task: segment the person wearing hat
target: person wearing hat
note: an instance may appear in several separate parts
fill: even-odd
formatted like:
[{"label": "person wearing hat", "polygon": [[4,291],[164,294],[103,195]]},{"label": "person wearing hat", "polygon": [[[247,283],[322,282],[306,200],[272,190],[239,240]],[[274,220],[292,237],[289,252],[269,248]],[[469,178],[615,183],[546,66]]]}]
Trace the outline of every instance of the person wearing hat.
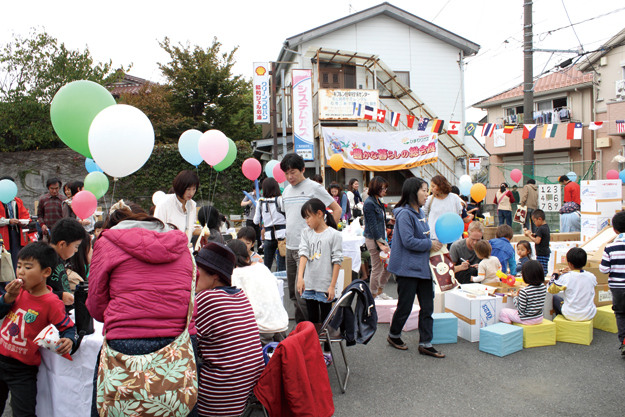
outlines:
[{"label": "person wearing hat", "polygon": [[232,286],[231,279],[236,262],[236,255],[222,243],[210,242],[196,256],[198,271],[196,305],[197,303],[197,334],[200,353],[203,363],[199,376],[198,415],[239,415],[243,413],[249,396],[264,368],[264,363],[258,328],[252,307],[244,292],[240,289]]},{"label": "person wearing hat", "polygon": [[508,183],[502,183],[499,190],[496,194],[494,201],[494,204],[497,204],[498,215],[499,221],[499,225],[508,224],[506,225],[512,226],[512,208],[511,204],[516,202],[513,195],[511,191],[508,190]]}]

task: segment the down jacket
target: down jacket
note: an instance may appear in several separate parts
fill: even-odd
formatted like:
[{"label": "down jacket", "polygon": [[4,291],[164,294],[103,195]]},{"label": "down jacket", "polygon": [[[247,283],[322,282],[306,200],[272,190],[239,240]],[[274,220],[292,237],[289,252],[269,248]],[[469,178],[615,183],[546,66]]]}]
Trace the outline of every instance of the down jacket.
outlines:
[{"label": "down jacket", "polygon": [[[193,263],[186,236],[182,231],[157,229],[155,223],[126,221],[120,223],[114,229],[104,230],[96,242],[90,269],[87,308],[94,319],[103,322],[107,339],[133,339],[175,337],[181,334],[185,327],[192,281]],[[192,319],[189,329],[190,334],[196,334],[195,325]]]}]

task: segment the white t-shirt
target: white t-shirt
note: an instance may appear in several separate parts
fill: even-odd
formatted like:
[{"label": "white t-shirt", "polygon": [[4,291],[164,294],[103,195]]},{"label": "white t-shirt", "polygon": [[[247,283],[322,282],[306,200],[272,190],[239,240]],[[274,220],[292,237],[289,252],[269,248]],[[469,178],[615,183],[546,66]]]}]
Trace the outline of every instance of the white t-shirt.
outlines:
[{"label": "white t-shirt", "polygon": [[[259,207],[257,207],[253,220],[255,224],[259,225],[262,219],[265,230],[265,240],[271,240],[272,236],[273,226],[284,226],[286,223],[285,215],[279,212],[284,211],[283,206],[282,197],[265,198],[261,197],[257,202]],[[282,228],[275,230],[276,239],[284,239],[286,235],[286,228]],[[276,205],[279,205],[280,211],[277,210]]]},{"label": "white t-shirt", "polygon": [[185,232],[190,239],[197,220],[196,203],[193,199],[186,202],[186,214],[183,210],[182,204],[178,199],[176,194],[169,194],[156,206],[154,216],[159,219],[165,224],[169,223],[174,225],[181,231]]},{"label": "white t-shirt", "polygon": [[[572,271],[559,276],[556,280],[552,280],[547,288],[550,293],[560,295],[564,301],[562,308],[562,312],[566,319],[573,321],[585,321],[593,319],[596,313],[596,307],[594,303],[595,291],[595,287],[597,283],[595,275],[586,271]],[[559,290],[563,292],[558,294]]]},{"label": "white t-shirt", "polygon": [[483,259],[479,264],[478,269],[478,276],[472,278],[473,282],[481,282],[482,284],[495,283],[500,282],[496,274],[502,267],[500,262],[498,258],[493,256],[489,256],[491,257]]},{"label": "white t-shirt", "polygon": [[456,194],[450,193],[443,199],[438,199],[431,195],[427,199],[424,206],[423,205],[424,212],[428,219],[428,224],[430,228],[430,235],[431,239],[436,239],[435,225],[438,218],[443,214],[448,212],[457,213],[458,215],[462,215],[462,200]]}]

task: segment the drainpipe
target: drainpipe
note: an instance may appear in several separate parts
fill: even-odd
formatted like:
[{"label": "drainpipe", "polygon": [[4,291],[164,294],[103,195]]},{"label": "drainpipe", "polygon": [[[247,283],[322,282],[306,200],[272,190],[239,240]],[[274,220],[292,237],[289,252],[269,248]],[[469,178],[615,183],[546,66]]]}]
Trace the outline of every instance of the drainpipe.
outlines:
[{"label": "drainpipe", "polygon": [[[593,150],[595,154],[595,157],[599,163],[598,177],[602,179],[602,168],[603,164],[602,157],[602,150],[596,148],[596,139],[597,131],[593,130],[592,141],[593,139]],[[593,89],[591,102],[593,110],[592,111],[593,117],[593,121],[596,120],[596,105],[595,103],[597,91],[596,90],[595,78],[596,74],[593,70]],[[597,154],[599,155],[597,158]]]},{"label": "drainpipe", "polygon": [[[464,128],[466,121],[465,97],[464,78],[464,55],[463,50],[460,50],[460,58],[459,62],[460,68],[461,97],[461,132],[459,132],[461,137],[461,144],[466,145],[465,141]],[[465,174],[469,175],[469,162],[467,158],[466,165],[466,170]]]}]

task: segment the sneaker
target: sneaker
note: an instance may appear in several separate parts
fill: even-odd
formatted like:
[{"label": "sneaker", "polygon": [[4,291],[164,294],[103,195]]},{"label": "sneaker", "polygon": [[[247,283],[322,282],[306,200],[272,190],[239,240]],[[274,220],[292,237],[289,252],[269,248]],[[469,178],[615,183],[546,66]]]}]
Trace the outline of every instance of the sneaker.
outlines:
[{"label": "sneaker", "polygon": [[323,355],[326,366],[330,366],[333,363],[331,354],[329,353],[324,353]]},{"label": "sneaker", "polygon": [[620,352],[621,352],[621,356],[625,356],[625,341],[624,341],[619,348]]},{"label": "sneaker", "polygon": [[382,293],[376,297],[376,299],[381,300],[393,300],[393,298],[384,293]]},{"label": "sneaker", "polygon": [[388,343],[394,347],[400,350],[406,350],[408,349],[407,345],[403,342],[401,338],[394,338],[388,335],[387,339]]}]

